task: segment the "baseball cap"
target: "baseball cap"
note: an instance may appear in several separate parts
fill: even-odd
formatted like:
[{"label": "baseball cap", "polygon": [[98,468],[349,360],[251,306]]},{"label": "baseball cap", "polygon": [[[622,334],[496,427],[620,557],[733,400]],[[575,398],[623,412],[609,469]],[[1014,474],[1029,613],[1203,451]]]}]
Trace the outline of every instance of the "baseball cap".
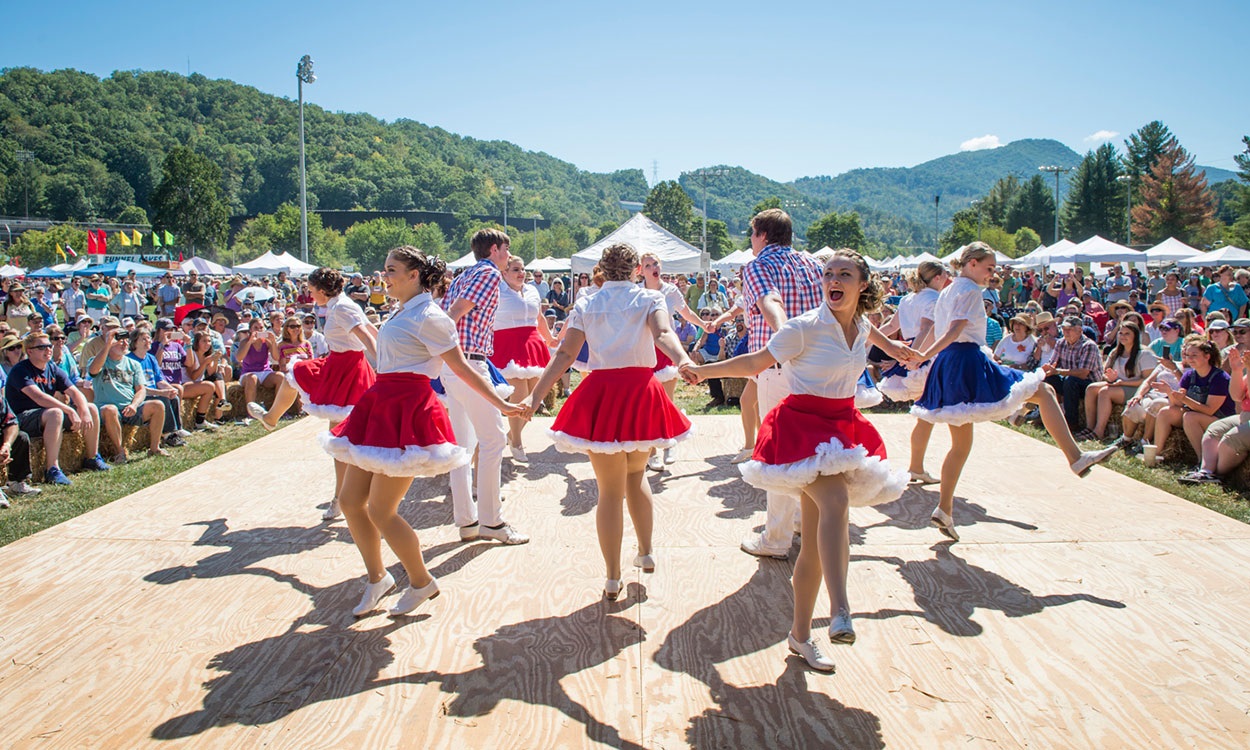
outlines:
[{"label": "baseball cap", "polygon": [[99,324],[102,329],[106,327],[120,328],[122,324],[117,317],[110,315],[106,315],[101,317]]},{"label": "baseball cap", "polygon": [[1062,326],[1064,328],[1069,328],[1074,327],[1080,329],[1084,327],[1084,321],[1079,316],[1068,316],[1063,319]]},{"label": "baseball cap", "polygon": [[1229,323],[1221,319],[1217,319],[1210,322],[1207,328],[1208,331],[1221,330],[1226,330],[1230,328]]},{"label": "baseball cap", "polygon": [[1250,328],[1250,318],[1239,318],[1233,322],[1232,327],[1235,328]]},{"label": "baseball cap", "polygon": [[1173,318],[1168,318],[1163,321],[1158,326],[1160,330],[1181,330],[1181,324]]},{"label": "baseball cap", "polygon": [[156,321],[155,328],[158,330],[175,330],[177,327],[171,319],[162,317]]}]

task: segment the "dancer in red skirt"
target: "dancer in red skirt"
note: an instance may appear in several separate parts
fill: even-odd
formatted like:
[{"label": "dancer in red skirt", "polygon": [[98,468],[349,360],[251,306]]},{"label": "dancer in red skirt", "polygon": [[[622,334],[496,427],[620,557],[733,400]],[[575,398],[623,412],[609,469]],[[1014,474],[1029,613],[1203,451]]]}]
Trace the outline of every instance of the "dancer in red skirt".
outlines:
[{"label": "dancer in red skirt", "polygon": [[802,495],[802,541],[793,576],[795,607],[788,647],[816,670],[833,671],[834,663],[822,655],[810,634],[812,616],[823,575],[834,612],[829,634],[832,642],[849,644],[855,641],[846,589],[849,558],[849,506],[877,505],[899,498],[908,483],[907,473],[889,467],[883,442],[873,425],[853,406],[857,382],[866,365],[868,344],[875,344],[899,362],[914,358],[915,352],[884,337],[864,316],[880,306],[884,291],[859,253],[839,249],[823,268],[823,305],[786,321],[761,351],[715,363],[681,369],[685,380],[694,383],[712,377],[748,377],[781,362],[791,391],[763,420],[752,459],[739,467],[747,483],[766,490]]},{"label": "dancer in red skirt", "polygon": [[499,397],[490,383],[468,364],[460,348],[454,323],[431,299],[428,289],[440,280],[445,269],[444,262],[407,245],[390,251],[383,274],[391,295],[400,303],[381,329],[377,347],[378,375],[375,384],[361,397],[347,419],[319,436],[323,448],[338,461],[347,464],[339,497],[353,539],[365,563],[369,579],[360,602],[352,613],[359,617],[375,609],[382,597],[395,588],[395,580],[382,563],[381,544],[383,537],[405,567],[410,584],[390,611],[393,616],[410,612],[422,602],[439,594],[438,586],[425,567],[418,536],[397,509],[415,476],[434,476],[467,464],[472,456],[456,444],[448,414],[430,386],[430,379],[439,375],[444,363],[475,391],[507,415],[524,413],[524,407],[509,404]]},{"label": "dancer in red skirt", "polygon": [[[376,358],[377,329],[369,323],[360,307],[343,293],[345,279],[337,269],[323,267],[312,271],[308,280],[311,295],[316,305],[327,307],[325,335],[330,351],[327,357],[294,360],[285,372],[270,410],[255,402],[247,403],[247,413],[271,431],[297,398],[301,398],[302,410],[311,416],[328,419],[332,428],[348,416],[359,399],[374,383],[376,375],[368,360]],[[334,520],[341,515],[339,498],[345,467],[343,463],[335,461],[335,493],[329,507],[322,516],[323,520]]]},{"label": "dancer in red skirt", "polygon": [[673,404],[653,374],[656,346],[677,364],[690,363],[670,325],[663,297],[632,282],[640,267],[637,251],[625,242],[606,247],[599,264],[607,280],[595,295],[579,300],[565,322],[564,339],[532,393],[527,415],[539,409],[543,395],[572,363],[584,342],[589,343],[590,372],[562,407],[550,432],[557,448],[565,452],[587,452],[596,477],[599,498],[596,519],[599,542],[606,564],[605,598],[615,600],[621,591],[622,499],[628,507],[639,545],[634,565],[649,573],[656,567],[652,552],[653,509],[650,489],[644,474],[649,451],[668,449],[691,434],[692,424]]},{"label": "dancer in red skirt", "polygon": [[[644,286],[648,289],[657,291],[663,296],[669,317],[668,321],[671,326],[673,316],[679,315],[686,320],[701,329],[709,330],[706,322],[690,310],[683,294],[675,285],[661,279],[661,261],[656,253],[646,252],[641,255],[641,274]],[[655,353],[656,358],[655,373],[657,379],[663,386],[665,392],[672,400],[678,381],[678,369],[670,358],[657,347]],[[648,462],[648,468],[654,471],[663,471],[666,464],[670,464],[674,462],[673,447],[662,451],[654,451]]]},{"label": "dancer in red skirt", "polygon": [[[525,283],[525,272],[523,259],[511,255],[502,275],[504,283],[499,288],[499,300],[494,319],[494,351],[489,358],[514,389],[510,399],[515,403],[523,403],[550,360],[550,349],[556,342],[550,331],[542,310],[542,302],[535,287]],[[526,420],[513,416],[509,421],[508,444],[513,461],[527,462],[528,458],[522,446],[521,435]]]}]

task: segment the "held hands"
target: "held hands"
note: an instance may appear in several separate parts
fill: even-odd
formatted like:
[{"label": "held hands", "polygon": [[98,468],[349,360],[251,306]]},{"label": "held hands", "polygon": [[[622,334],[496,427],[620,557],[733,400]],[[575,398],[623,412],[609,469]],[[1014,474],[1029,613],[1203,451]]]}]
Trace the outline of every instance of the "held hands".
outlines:
[{"label": "held hands", "polygon": [[679,374],[686,383],[692,385],[696,385],[700,383],[705,379],[699,372],[701,368],[688,360],[679,366]]},{"label": "held hands", "polygon": [[531,417],[532,413],[527,405],[523,404],[515,404],[508,402],[504,402],[504,408],[500,408],[502,413],[505,417],[513,417],[522,418],[528,421]]}]

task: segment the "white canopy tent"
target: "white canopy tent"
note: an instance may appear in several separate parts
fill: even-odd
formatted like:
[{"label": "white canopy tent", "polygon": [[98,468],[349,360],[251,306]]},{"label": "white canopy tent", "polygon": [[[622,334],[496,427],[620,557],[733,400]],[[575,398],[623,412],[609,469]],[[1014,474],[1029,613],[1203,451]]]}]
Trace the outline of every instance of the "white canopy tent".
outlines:
[{"label": "white canopy tent", "polygon": [[1236,267],[1250,267],[1250,251],[1231,245],[1226,246],[1179,261],[1177,265],[1183,267],[1217,267],[1225,264]]},{"label": "white canopy tent", "polygon": [[735,271],[750,262],[754,257],[753,251],[749,249],[744,249],[733,252],[721,259],[712,261],[711,268],[721,272]]},{"label": "white canopy tent", "polygon": [[468,254],[446,264],[449,269],[461,269],[468,268],[476,264],[477,260],[471,250]]},{"label": "white canopy tent", "polygon": [[[1052,260],[1060,259],[1094,263],[1119,263],[1123,262],[1138,263],[1144,262],[1143,253],[1103,238],[1099,235],[1095,235],[1066,251],[1058,258],[1052,253]],[[1063,257],[1071,253],[1071,258]]]},{"label": "white canopy tent", "polygon": [[562,258],[546,257],[548,258],[537,258],[525,266],[526,270],[534,271],[537,270],[545,273],[552,272],[560,272],[569,271],[571,267],[570,259]]},{"label": "white canopy tent", "polygon": [[276,254],[272,250],[253,260],[233,267],[233,272],[241,273],[253,276],[263,276],[286,272],[292,276],[306,276],[318,267],[314,265],[305,263],[288,253]]},{"label": "white canopy tent", "polygon": [[696,273],[702,270],[702,254],[699,249],[682,240],[651,220],[638,212],[613,232],[571,257],[571,270],[574,275],[591,272],[607,247],[618,242],[628,242],[640,253],[654,252],[660,259],[663,271],[669,273]]},{"label": "white canopy tent", "polygon": [[1144,255],[1148,263],[1168,263],[1182,260],[1199,255],[1202,251],[1192,247],[1170,236],[1170,238],[1145,251]]},{"label": "white canopy tent", "polygon": [[224,266],[200,257],[193,257],[186,260],[180,264],[181,272],[187,273],[193,270],[201,275],[224,276],[231,276],[233,272],[230,268]]},{"label": "white canopy tent", "polygon": [[879,261],[871,257],[865,256],[865,260],[872,271],[881,272],[889,271],[891,268],[887,260]]},{"label": "white canopy tent", "polygon": [[925,261],[941,262],[941,259],[928,252],[922,252],[920,255],[902,258],[898,264],[898,269],[913,269],[917,268],[919,264]]},{"label": "white canopy tent", "polygon": [[[998,265],[1008,264],[1013,265],[1017,264],[1018,259],[1014,259],[999,251],[995,250],[995,255]],[[946,256],[941,257],[941,261],[945,263],[949,263],[960,258],[967,245],[958,248],[954,251]]]},{"label": "white canopy tent", "polygon": [[28,270],[10,264],[6,264],[0,267],[0,277],[6,278],[13,278],[25,276]]}]

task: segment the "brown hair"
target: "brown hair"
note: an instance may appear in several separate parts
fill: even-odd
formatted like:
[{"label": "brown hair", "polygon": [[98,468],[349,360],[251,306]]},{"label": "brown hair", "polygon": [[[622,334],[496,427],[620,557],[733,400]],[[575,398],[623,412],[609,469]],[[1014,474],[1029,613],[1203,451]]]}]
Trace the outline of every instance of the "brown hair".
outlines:
[{"label": "brown hair", "polygon": [[945,267],[941,263],[933,261],[922,261],[917,267],[915,276],[920,289],[927,288],[930,283],[939,275],[945,271]]},{"label": "brown hair", "polygon": [[1182,346],[1182,352],[1185,347],[1194,347],[1207,354],[1209,363],[1212,369],[1219,369],[1222,361],[1219,347],[1205,336],[1201,334],[1194,333],[1186,336],[1183,341]]},{"label": "brown hair", "polygon": [[[427,255],[422,251],[410,245],[405,245],[394,248],[388,252],[388,256],[392,257],[409,271],[415,270],[419,272],[419,281],[422,288],[427,291],[433,291],[442,280],[446,267],[445,262],[439,258]],[[477,234],[473,239],[476,243]]]},{"label": "brown hair", "polygon": [[829,261],[825,265],[825,269],[833,260],[843,259],[851,261],[858,271],[862,280],[866,282],[866,287],[859,295],[856,311],[856,315],[863,315],[880,309],[884,298],[884,289],[878,277],[873,275],[866,261],[861,254],[848,248],[842,248],[835,251]]},{"label": "brown hair", "polygon": [[325,267],[321,267],[314,270],[308,277],[308,283],[329,297],[339,296],[346,284],[342,273],[336,269]]},{"label": "brown hair", "polygon": [[1124,371],[1128,378],[1135,378],[1139,373],[1137,367],[1137,360],[1141,350],[1142,336],[1141,328],[1135,323],[1121,321],[1119,330],[1129,330],[1133,332],[1134,339],[1130,349],[1126,351],[1117,334],[1116,344],[1109,352],[1104,364],[1104,368],[1112,368],[1120,356],[1126,356]]},{"label": "brown hair", "polygon": [[596,269],[597,273],[602,273],[606,281],[631,281],[640,262],[640,258],[635,248],[628,243],[621,242],[612,244],[604,250]]},{"label": "brown hair", "polygon": [[504,231],[493,228],[484,228],[477,231],[471,239],[470,245],[476,259],[481,260],[489,258],[491,247],[496,246],[510,246],[510,239]]},{"label": "brown hair", "polygon": [[750,225],[753,232],[764,234],[767,243],[771,245],[778,244],[787,246],[792,244],[793,227],[791,217],[784,211],[778,208],[771,208],[760,212],[751,219]]}]

